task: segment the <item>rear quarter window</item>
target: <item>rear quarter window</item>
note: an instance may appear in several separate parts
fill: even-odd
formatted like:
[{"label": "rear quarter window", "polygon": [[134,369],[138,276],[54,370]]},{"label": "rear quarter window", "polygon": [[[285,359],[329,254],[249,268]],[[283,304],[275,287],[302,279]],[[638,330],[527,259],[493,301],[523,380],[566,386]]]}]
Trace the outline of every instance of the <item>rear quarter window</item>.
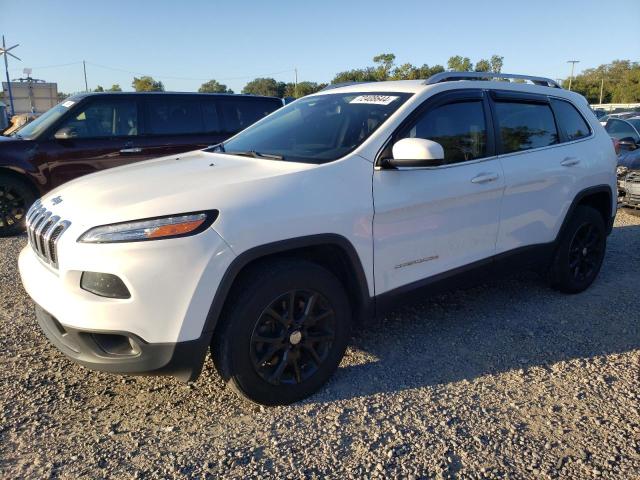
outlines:
[{"label": "rear quarter window", "polygon": [[563,100],[553,99],[551,100],[558,124],[561,129],[563,129],[568,141],[575,140],[589,136],[591,132],[589,127],[586,121],[574,106],[569,102]]}]

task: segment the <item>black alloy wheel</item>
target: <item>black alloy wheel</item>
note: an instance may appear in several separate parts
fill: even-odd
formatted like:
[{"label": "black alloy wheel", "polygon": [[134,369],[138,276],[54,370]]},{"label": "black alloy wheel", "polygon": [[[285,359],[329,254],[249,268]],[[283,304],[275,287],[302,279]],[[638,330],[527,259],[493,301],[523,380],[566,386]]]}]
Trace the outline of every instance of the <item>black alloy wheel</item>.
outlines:
[{"label": "black alloy wheel", "polygon": [[595,276],[600,264],[603,255],[602,246],[602,233],[592,223],[584,223],[576,232],[569,248],[569,257],[568,255],[569,269],[576,282],[583,282],[588,279]]},{"label": "black alloy wheel", "polygon": [[278,405],[287,404],[306,398],[324,385],[337,369],[346,349],[350,334],[351,308],[344,285],[334,274],[322,266],[303,259],[275,259],[261,262],[244,270],[236,281],[227,299],[212,341],[211,350],[216,369],[229,387],[242,397],[254,402],[266,405]]},{"label": "black alloy wheel", "polygon": [[250,351],[253,366],[261,378],[273,385],[286,384],[299,384],[313,376],[327,359],[335,336],[335,313],[326,298],[317,291],[293,290],[277,298],[263,311],[252,333]]},{"label": "black alloy wheel", "polygon": [[599,273],[604,259],[606,247],[606,228],[602,214],[590,206],[582,205],[576,208],[571,218],[563,229],[559,239],[556,253],[550,271],[551,287],[566,293],[578,293],[583,291],[591,285]]}]

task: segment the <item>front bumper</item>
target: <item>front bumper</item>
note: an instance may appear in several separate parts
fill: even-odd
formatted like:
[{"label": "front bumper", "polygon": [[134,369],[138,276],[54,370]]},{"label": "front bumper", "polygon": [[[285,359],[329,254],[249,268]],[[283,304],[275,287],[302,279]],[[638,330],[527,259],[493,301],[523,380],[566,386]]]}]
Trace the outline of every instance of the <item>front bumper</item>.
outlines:
[{"label": "front bumper", "polygon": [[[218,285],[227,267],[234,256],[226,244],[212,228],[192,237],[144,242],[113,244],[82,244],[75,241],[76,236],[69,230],[59,244],[59,269],[53,269],[42,261],[28,244],[19,256],[19,267],[23,286],[32,299],[66,328],[82,331],[117,332],[128,332],[150,344],[173,344],[197,339],[202,335],[205,321]],[[126,299],[105,298],[82,289],[80,283],[83,271],[107,273],[120,277],[132,296]]]},{"label": "front bumper", "polygon": [[173,343],[162,343],[152,344],[146,342],[130,332],[101,332],[76,329],[64,326],[54,317],[36,303],[36,316],[41,328],[49,340],[63,353],[78,364],[94,370],[131,374],[150,375],[169,375],[186,382],[195,380],[200,375],[211,336],[204,334],[196,340]]}]

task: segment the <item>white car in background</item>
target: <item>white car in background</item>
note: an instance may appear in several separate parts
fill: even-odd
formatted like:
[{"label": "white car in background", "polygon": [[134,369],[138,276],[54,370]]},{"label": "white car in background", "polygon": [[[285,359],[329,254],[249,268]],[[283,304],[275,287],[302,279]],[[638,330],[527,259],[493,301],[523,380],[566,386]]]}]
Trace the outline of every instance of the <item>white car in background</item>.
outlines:
[{"label": "white car in background", "polygon": [[472,275],[489,276],[501,268],[518,269],[532,266],[547,274],[553,287],[573,294],[587,289],[600,270],[616,210],[616,157],[611,141],[582,96],[559,88],[551,79],[497,73],[498,78],[523,80],[532,84],[489,80],[493,73],[444,72],[426,80],[337,85],[291,103],[214,148],[108,170],[72,181],[43,197],[27,214],[29,245],[20,253],[19,266],[25,288],[37,304],[38,321],[51,341],[74,361],[93,369],[126,373],[171,375],[187,381],[198,377],[209,346],[220,375],[240,394],[263,405],[289,403],[304,398],[322,386],[338,367],[353,328],[359,328],[394,299],[419,288],[423,297],[446,284],[455,287]]}]

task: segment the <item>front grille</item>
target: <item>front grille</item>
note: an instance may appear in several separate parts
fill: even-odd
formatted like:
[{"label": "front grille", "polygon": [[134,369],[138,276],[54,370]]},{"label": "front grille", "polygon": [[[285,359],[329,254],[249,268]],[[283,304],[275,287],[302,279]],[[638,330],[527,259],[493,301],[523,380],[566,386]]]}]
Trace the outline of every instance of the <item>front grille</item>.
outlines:
[{"label": "front grille", "polygon": [[45,262],[56,268],[58,267],[57,243],[60,237],[69,226],[70,222],[62,219],[42,206],[40,200],[37,200],[29,210],[26,217],[27,232],[29,243],[38,256]]},{"label": "front grille", "polygon": [[640,171],[632,171],[627,174],[626,181],[632,183],[640,183]]}]

